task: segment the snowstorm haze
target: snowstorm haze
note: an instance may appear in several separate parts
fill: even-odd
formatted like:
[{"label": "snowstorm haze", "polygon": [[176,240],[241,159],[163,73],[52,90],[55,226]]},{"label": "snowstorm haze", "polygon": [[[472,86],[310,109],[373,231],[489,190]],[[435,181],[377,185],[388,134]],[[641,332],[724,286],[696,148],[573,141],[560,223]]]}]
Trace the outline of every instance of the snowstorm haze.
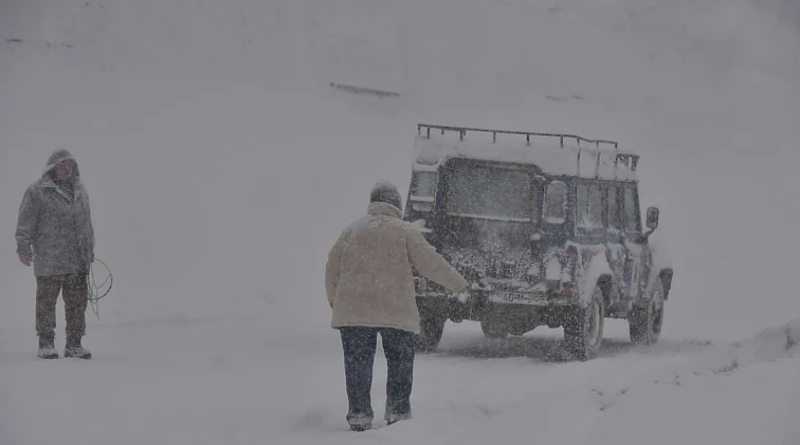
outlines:
[{"label": "snowstorm haze", "polygon": [[[606,334],[613,348],[594,362],[555,364],[519,345],[551,350],[561,334],[544,326],[502,345],[485,341],[476,322],[447,323],[440,354],[417,358],[413,422],[358,436],[393,443],[487,443],[491,433],[509,441],[526,437],[569,444],[663,443],[684,409],[711,417],[679,434],[687,442],[751,444],[743,419],[759,418],[778,444],[797,443],[800,432],[780,415],[800,410],[800,391],[784,361],[761,374],[746,366],[732,375],[738,385],[723,383],[715,372],[743,350],[739,363],[761,362],[762,350],[736,349],[731,345],[800,318],[796,267],[800,149],[800,3],[793,0],[551,0],[543,3],[518,0],[230,0],[224,3],[195,0],[1,0],[0,5],[0,297],[0,444],[83,443],[349,443],[343,429],[346,404],[339,337],[331,328],[324,286],[326,254],[344,226],[365,212],[372,184],[388,179],[407,195],[416,123],[568,133],[620,141],[620,149],[638,151],[641,207],[659,206],[662,219],[652,239],[669,250],[676,270],[661,340],[653,353],[629,350],[627,322],[607,319]],[[100,320],[89,310],[86,345],[96,355],[91,362],[41,361],[36,358],[33,273],[18,262],[14,234],[21,197],[57,147],[74,153],[91,200],[97,256],[111,267],[115,287],[100,304]],[[383,414],[385,366],[378,352],[372,404]],[[392,91],[400,96],[379,98],[330,88],[334,82]],[[647,412],[663,415],[664,422],[632,424]],[[63,304],[58,301],[57,347],[63,339]],[[796,371],[797,354],[773,347],[769,360],[789,354]],[[737,411],[725,412],[737,400],[757,400]],[[652,385],[680,374],[682,385]],[[474,386],[491,375],[491,390]],[[541,426],[565,425],[560,435]],[[766,409],[782,419],[763,419]]]}]

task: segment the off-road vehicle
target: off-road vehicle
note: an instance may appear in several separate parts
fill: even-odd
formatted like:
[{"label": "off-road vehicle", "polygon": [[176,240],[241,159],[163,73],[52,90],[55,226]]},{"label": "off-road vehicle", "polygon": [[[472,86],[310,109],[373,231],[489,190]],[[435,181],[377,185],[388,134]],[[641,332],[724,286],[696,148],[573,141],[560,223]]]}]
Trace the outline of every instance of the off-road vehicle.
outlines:
[{"label": "off-road vehicle", "polygon": [[525,334],[538,326],[563,327],[565,350],[581,361],[595,357],[602,344],[604,318],[628,319],[631,341],[648,345],[657,342],[662,328],[664,309],[671,287],[673,271],[666,258],[659,258],[648,239],[659,224],[659,209],[653,206],[646,210],[646,232],[642,229],[637,172],[638,154],[620,151],[615,141],[593,140],[574,135],[454,127],[419,124],[415,140],[411,180],[403,219],[420,228],[431,244],[472,283],[469,299],[457,298],[445,288],[416,274],[417,301],[421,320],[421,333],[417,339],[418,350],[431,351],[438,347],[446,321],[478,320],[486,337],[495,338]]}]

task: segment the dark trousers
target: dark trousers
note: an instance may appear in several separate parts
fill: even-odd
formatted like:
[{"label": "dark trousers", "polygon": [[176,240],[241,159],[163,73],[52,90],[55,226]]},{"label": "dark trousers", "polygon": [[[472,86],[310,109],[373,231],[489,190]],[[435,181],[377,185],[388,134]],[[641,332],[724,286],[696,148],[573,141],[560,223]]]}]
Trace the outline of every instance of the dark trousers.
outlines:
[{"label": "dark trousers", "polygon": [[388,371],[386,389],[387,399],[385,417],[410,414],[410,397],[412,389],[415,352],[414,333],[390,328],[352,327],[344,327],[340,329],[343,346],[346,384],[349,406],[347,417],[348,422],[370,423],[375,415],[371,405],[371,389],[378,334],[380,334],[387,362]]},{"label": "dark trousers", "polygon": [[51,338],[55,336],[56,320],[56,307],[58,295],[62,293],[65,308],[66,332],[68,337],[81,337],[85,335],[86,325],[85,313],[88,305],[88,283],[86,274],[68,274],[66,275],[42,276],[36,278],[37,282],[36,297],[36,326],[37,335]]}]

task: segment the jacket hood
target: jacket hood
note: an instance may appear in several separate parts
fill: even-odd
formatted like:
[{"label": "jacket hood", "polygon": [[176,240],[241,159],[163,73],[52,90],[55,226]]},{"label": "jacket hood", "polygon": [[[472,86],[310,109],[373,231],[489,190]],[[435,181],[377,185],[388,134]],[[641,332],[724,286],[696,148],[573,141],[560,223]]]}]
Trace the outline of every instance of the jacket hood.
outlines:
[{"label": "jacket hood", "polygon": [[368,205],[368,214],[372,216],[387,216],[400,219],[402,216],[402,211],[397,207],[391,204],[383,202],[373,202]]},{"label": "jacket hood", "polygon": [[67,160],[71,160],[75,163],[74,176],[76,177],[80,177],[80,174],[77,161],[74,157],[67,149],[59,148],[52,153],[49,157],[47,163],[43,171],[43,175],[48,175],[56,166],[62,162]]}]

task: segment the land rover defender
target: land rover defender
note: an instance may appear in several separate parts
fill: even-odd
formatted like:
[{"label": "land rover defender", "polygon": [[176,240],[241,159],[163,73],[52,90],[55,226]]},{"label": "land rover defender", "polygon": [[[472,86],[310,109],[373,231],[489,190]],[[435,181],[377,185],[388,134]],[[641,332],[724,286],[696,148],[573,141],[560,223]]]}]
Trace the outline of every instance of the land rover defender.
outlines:
[{"label": "land rover defender", "polygon": [[640,155],[621,151],[615,141],[593,140],[574,135],[456,127],[419,124],[415,140],[411,179],[403,219],[417,226],[436,249],[472,283],[468,299],[458,299],[444,288],[416,274],[416,293],[421,322],[417,345],[419,351],[435,351],[441,339],[446,321],[478,321],[486,337],[495,338],[524,334],[539,326],[563,327],[565,350],[580,361],[595,358],[602,344],[604,318],[627,318],[632,342],[650,344],[658,341],[674,272],[668,262],[655,255],[648,238],[659,225],[659,209],[654,207],[647,208],[644,231],[642,226],[636,168]]}]

